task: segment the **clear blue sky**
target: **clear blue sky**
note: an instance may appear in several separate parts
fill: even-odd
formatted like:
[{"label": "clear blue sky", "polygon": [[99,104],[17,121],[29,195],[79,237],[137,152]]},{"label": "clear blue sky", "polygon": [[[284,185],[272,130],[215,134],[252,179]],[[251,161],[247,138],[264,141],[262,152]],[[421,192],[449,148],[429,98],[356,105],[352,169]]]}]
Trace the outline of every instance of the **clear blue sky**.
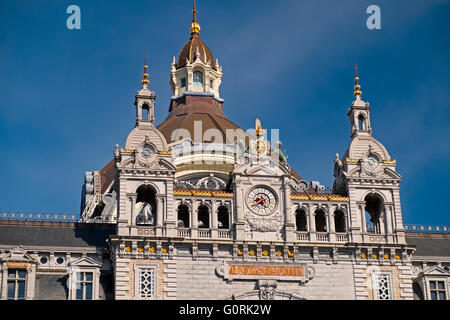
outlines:
[{"label": "clear blue sky", "polygon": [[[333,162],[336,153],[343,154],[350,143],[347,111],[353,99],[353,64],[358,63],[364,101],[371,102],[373,134],[388,150],[402,176],[401,193],[403,215],[405,223],[450,224],[450,206],[447,202],[450,177],[450,41],[450,1],[439,0],[393,1],[336,0],[322,1],[274,0],[212,1],[198,0],[201,35],[223,68],[222,96],[225,100],[224,109],[230,119],[244,128],[252,127],[257,116],[265,128],[280,128],[280,137],[289,156],[289,162],[305,180],[317,180],[331,188],[333,181]],[[127,134],[135,126],[134,95],[139,88],[145,51],[149,53],[151,87],[157,94],[156,117],[159,124],[166,118],[171,94],[168,81],[171,63],[189,37],[192,5],[190,0],[149,1],[77,0],[6,1],[0,0],[0,136],[1,156],[0,211],[78,213],[84,172],[101,169],[112,158],[115,144],[124,145]],[[81,9],[81,30],[71,31],[66,28],[66,7],[76,3]],[[381,7],[381,30],[367,30],[365,9],[373,3]]]}]

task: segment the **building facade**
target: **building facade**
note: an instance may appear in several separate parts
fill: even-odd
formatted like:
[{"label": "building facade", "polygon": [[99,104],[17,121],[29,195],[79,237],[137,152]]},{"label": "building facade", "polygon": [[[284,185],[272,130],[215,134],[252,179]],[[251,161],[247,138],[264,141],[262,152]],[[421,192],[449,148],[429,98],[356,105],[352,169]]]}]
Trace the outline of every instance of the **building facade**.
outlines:
[{"label": "building facade", "polygon": [[397,165],[381,142],[374,138],[370,118],[371,105],[363,101],[359,78],[355,75],[354,100],[348,110],[350,137],[348,149],[334,160],[334,183],[332,192],[327,192],[319,182],[305,182],[288,163],[279,141],[268,141],[268,135],[257,118],[253,130],[245,131],[225,117],[220,90],[223,69],[200,37],[200,28],[194,8],[189,40],[172,63],[169,82],[173,93],[167,118],[157,126],[154,114],[156,95],[151,89],[146,62],[140,89],[135,96],[136,119],[135,126],[128,136],[124,146],[115,145],[112,160],[101,170],[86,173],[79,222],[72,217],[58,217],[60,221],[45,216],[10,214],[0,215],[0,299],[106,299],[129,300],[164,299],[276,299],[291,300],[314,299],[406,299],[448,299],[450,292],[450,239],[447,228],[426,230],[403,225],[399,186],[402,178],[397,171]]}]

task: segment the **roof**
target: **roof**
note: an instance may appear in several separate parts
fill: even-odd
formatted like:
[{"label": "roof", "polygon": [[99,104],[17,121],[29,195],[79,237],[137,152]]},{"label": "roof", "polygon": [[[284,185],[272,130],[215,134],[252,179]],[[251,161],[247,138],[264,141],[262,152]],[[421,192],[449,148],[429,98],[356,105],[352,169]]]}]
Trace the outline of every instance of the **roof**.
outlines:
[{"label": "roof", "polygon": [[197,52],[199,53],[201,61],[206,64],[209,62],[212,68],[216,71],[215,61],[214,63],[214,58],[211,51],[201,39],[198,34],[194,33],[182,49],[178,58],[177,69],[181,68],[186,66],[188,60],[192,64],[195,60],[194,58]]},{"label": "roof", "polygon": [[406,237],[406,242],[411,245],[416,245],[416,249],[415,256],[431,256],[450,257],[450,234],[434,234],[412,233],[408,233]]},{"label": "roof", "polygon": [[108,224],[95,224],[73,223],[48,222],[12,221],[0,221],[0,245],[46,246],[71,247],[105,247],[109,235],[116,233],[116,225]]},{"label": "roof", "polygon": [[[156,128],[161,131],[169,144],[179,139],[173,140],[173,133],[178,129],[186,129],[191,136],[182,138],[190,138],[195,142],[212,142],[214,140],[218,143],[234,143],[237,139],[227,139],[227,130],[242,130],[243,135],[246,132],[238,126],[229,120],[228,120],[223,112],[223,104],[212,97],[208,96],[202,96],[186,95],[172,100],[168,117]],[[214,134],[211,130],[212,136],[205,139],[205,132],[211,129],[217,129],[220,136],[213,138]],[[201,121],[201,132],[194,131],[194,125],[196,121]],[[197,141],[196,133],[201,133],[201,141]]]}]

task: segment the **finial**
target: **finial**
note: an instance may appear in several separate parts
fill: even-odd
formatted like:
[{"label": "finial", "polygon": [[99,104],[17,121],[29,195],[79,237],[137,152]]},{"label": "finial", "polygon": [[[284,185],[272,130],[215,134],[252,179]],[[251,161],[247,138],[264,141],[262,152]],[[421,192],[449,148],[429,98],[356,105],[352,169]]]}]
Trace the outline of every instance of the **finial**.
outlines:
[{"label": "finial", "polygon": [[355,63],[355,77],[354,96],[359,96],[359,98],[362,94],[361,90],[360,92],[361,86],[359,84],[359,78],[357,74],[357,66]]},{"label": "finial", "polygon": [[255,133],[258,137],[264,135],[265,132],[264,131],[261,126],[261,123],[259,119],[257,118],[255,122]]},{"label": "finial", "polygon": [[193,20],[190,29],[191,35],[197,34],[197,36],[200,32],[200,26],[197,21],[196,15],[197,13],[195,0],[193,0],[193,11],[192,9],[193,16]]},{"label": "finial", "polygon": [[151,83],[150,82],[148,79],[149,76],[147,72],[148,65],[147,64],[147,55],[145,55],[145,61],[144,70],[144,74],[142,75],[143,81],[142,79],[141,83],[143,86],[147,86]]}]

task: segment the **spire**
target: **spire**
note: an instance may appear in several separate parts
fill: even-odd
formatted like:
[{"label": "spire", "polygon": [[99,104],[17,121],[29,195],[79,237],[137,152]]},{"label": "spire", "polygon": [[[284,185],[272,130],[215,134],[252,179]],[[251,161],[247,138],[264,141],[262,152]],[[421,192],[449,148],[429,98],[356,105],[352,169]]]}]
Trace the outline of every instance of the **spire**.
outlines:
[{"label": "spire", "polygon": [[195,0],[193,0],[193,11],[192,9],[193,16],[193,20],[190,29],[191,36],[195,34],[199,35],[200,31],[200,26],[198,22],[197,21],[196,15],[197,13]]},{"label": "spire", "polygon": [[262,129],[260,120],[257,118],[255,122],[255,133],[257,136],[258,137],[263,136],[265,133],[266,132]]},{"label": "spire", "polygon": [[147,87],[150,83],[149,79],[148,81],[149,74],[147,72],[148,65],[147,64],[147,54],[145,57],[144,74],[142,75],[143,81],[142,79],[141,84],[144,86],[142,87]]},{"label": "spire", "polygon": [[357,66],[355,63],[355,76],[354,97],[355,95],[358,99],[362,94],[361,90],[360,92],[361,86],[359,84],[359,78],[357,74]]}]

